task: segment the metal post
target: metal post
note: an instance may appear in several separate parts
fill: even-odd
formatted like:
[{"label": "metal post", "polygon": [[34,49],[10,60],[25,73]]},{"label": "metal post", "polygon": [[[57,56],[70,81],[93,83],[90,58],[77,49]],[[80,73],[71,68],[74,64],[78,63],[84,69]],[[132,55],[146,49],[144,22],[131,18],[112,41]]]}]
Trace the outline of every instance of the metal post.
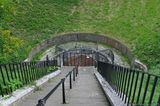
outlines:
[{"label": "metal post", "polygon": [[59,56],[59,67],[61,67],[61,55],[59,53],[58,58]]},{"label": "metal post", "polygon": [[68,54],[68,52],[67,55],[67,61],[66,66],[70,66],[69,65],[68,57],[69,59]]},{"label": "metal post", "polygon": [[157,75],[154,79],[154,83],[153,84],[151,93],[150,98],[148,104],[151,105],[152,101],[152,99],[154,95],[155,90],[158,78]]},{"label": "metal post", "polygon": [[75,65],[75,52],[74,54],[74,67]]},{"label": "metal post", "polygon": [[37,102],[39,103],[35,106],[45,106],[45,103],[43,99],[41,99]]},{"label": "metal post", "polygon": [[65,58],[64,53],[63,51],[62,56],[63,61],[62,59],[63,62],[63,66],[65,66],[64,56]]},{"label": "metal post", "polygon": [[78,69],[78,65],[77,68],[77,74],[79,74]]},{"label": "metal post", "polygon": [[144,73],[142,73],[140,82],[138,94],[136,102],[136,104],[138,104],[140,96],[141,96],[140,93],[141,95],[141,91],[144,78]]},{"label": "metal post", "polygon": [[49,66],[49,56],[48,55],[46,56],[47,66]]},{"label": "metal post", "polygon": [[127,83],[127,89],[125,99],[125,104],[127,101],[128,93],[130,85],[131,75],[131,71],[133,70],[129,70],[129,76],[127,80],[128,80]]},{"label": "metal post", "polygon": [[133,71],[132,76],[131,84],[130,87],[130,91],[129,92],[127,105],[129,106],[130,102],[131,95],[133,86],[134,79],[135,71]]},{"label": "metal post", "polygon": [[4,92],[3,92],[1,84],[0,83],[0,88],[1,96],[4,97]]},{"label": "metal post", "polygon": [[92,54],[92,67],[93,65],[93,52]]},{"label": "metal post", "polygon": [[61,64],[61,68],[63,65],[63,54],[60,54]]},{"label": "metal post", "polygon": [[63,104],[66,104],[65,95],[65,78],[63,78],[62,80],[61,78],[62,84],[62,96]]},{"label": "metal post", "polygon": [[71,60],[72,55],[70,51],[69,56],[69,65],[67,66],[72,66],[72,58]]},{"label": "metal post", "polygon": [[[2,68],[1,64],[0,66],[0,71],[2,76],[1,76],[3,80],[3,83],[6,87],[6,82]],[[8,94],[8,92],[5,88],[6,94]],[[3,98],[3,93],[2,96]]]},{"label": "metal post", "polygon": [[131,103],[133,104],[136,91],[138,82],[139,74],[138,70],[136,73],[137,73],[135,84],[133,94],[132,102]]},{"label": "metal post", "polygon": [[73,81],[75,81],[75,67],[73,70]]},{"label": "metal post", "polygon": [[70,89],[72,89],[72,72],[70,72]]},{"label": "metal post", "polygon": [[142,104],[144,104],[145,100],[148,87],[148,86],[150,79],[150,74],[148,74],[147,80],[146,84],[145,89],[142,100]]},{"label": "metal post", "polygon": [[86,50],[85,52],[85,65],[84,65],[85,67],[87,62],[86,61],[87,56],[86,58]]},{"label": "metal post", "polygon": [[82,66],[82,52],[81,50],[81,55],[80,66]]},{"label": "metal post", "polygon": [[77,78],[77,67],[76,65],[75,71],[75,75]]}]

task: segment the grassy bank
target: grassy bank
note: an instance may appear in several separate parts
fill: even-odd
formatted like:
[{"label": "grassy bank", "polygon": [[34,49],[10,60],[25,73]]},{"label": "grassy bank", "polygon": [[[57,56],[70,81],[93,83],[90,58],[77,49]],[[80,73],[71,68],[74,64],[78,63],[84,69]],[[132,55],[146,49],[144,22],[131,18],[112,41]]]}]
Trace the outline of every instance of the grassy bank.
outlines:
[{"label": "grassy bank", "polygon": [[[160,10],[160,0],[152,0],[148,1],[144,0],[109,0],[35,0],[33,1],[19,1],[18,3],[14,3],[15,12],[7,13],[11,15],[2,15],[0,24],[2,30],[6,30],[6,29],[11,31],[11,36],[17,37],[25,43],[21,46],[16,46],[10,54],[15,56],[11,56],[11,58],[6,58],[5,61],[15,60],[22,60],[26,58],[29,52],[33,46],[43,40],[58,34],[60,33],[77,32],[87,32],[105,34],[119,40],[129,46],[133,52],[136,58],[138,58],[146,64],[148,65],[152,72],[160,74],[160,71],[157,71],[160,66],[160,45]],[[1,53],[2,56],[6,54]],[[1,63],[2,61],[5,59],[1,59]]]}]

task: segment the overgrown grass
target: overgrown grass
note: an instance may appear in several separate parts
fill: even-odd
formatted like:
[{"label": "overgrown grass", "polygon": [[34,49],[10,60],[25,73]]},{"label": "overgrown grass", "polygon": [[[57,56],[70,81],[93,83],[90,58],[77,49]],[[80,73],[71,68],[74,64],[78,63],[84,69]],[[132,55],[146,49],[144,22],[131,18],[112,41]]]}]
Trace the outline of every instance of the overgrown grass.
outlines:
[{"label": "overgrown grass", "polygon": [[60,33],[75,32],[87,32],[105,34],[119,40],[129,46],[133,52],[136,58],[138,58],[147,65],[152,70],[150,71],[158,74],[160,71],[156,71],[160,63],[160,45],[160,0],[149,0],[151,1],[143,0],[110,0],[35,0],[31,2],[26,1],[22,1],[16,4],[16,10],[15,14],[7,15],[8,18],[1,18],[2,21],[0,23],[2,28],[11,30],[11,32],[19,38],[24,40],[25,44],[17,53],[19,60],[22,60],[26,58],[29,52],[34,45],[38,43],[47,38],[51,37]]}]

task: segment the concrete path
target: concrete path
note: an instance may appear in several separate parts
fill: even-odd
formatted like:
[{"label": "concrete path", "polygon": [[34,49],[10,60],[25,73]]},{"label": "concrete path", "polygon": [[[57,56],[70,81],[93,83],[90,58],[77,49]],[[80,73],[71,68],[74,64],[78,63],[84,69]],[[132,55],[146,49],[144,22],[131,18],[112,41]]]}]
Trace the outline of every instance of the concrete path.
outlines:
[{"label": "concrete path", "polygon": [[[38,88],[32,93],[23,98],[14,104],[13,106],[36,106],[36,103],[37,105],[39,99],[43,98],[47,93],[48,95],[48,92],[52,90],[55,86],[61,79],[62,78],[64,78],[66,74],[74,68],[72,67],[62,67],[61,70],[62,70],[61,74],[60,74],[49,81],[42,86]],[[61,85],[54,93],[50,98],[55,98],[54,101],[55,99],[54,103],[57,99],[57,102],[61,103],[62,100],[61,97],[62,99],[61,94]],[[68,84],[66,84],[66,89],[68,90],[69,88]],[[68,78],[66,81],[66,83],[68,82]],[[48,99],[47,103],[49,101]],[[52,104],[51,106],[53,106]]]},{"label": "concrete path", "polygon": [[64,106],[110,106],[104,95],[104,93],[103,93],[97,80],[94,75],[94,72],[95,68],[93,67],[80,67],[79,70],[79,75],[77,80],[75,81],[77,81],[73,87],[73,88],[69,93],[67,96],[68,104]]},{"label": "concrete path", "polygon": [[[66,98],[67,104],[62,104],[62,90],[61,86],[53,93],[47,101],[45,106],[109,106],[109,104],[106,99],[101,89],[99,84],[94,75],[94,67],[79,67],[79,74],[74,83],[73,81],[73,87],[70,91],[69,86],[69,78],[65,80],[66,94]],[[47,83],[40,88],[40,90],[38,90],[17,102],[14,106],[35,106],[37,103],[38,99],[39,99],[45,96],[60,80],[62,78],[70,71],[71,71],[73,67],[63,67],[62,69],[62,73],[56,77],[52,79]]]}]

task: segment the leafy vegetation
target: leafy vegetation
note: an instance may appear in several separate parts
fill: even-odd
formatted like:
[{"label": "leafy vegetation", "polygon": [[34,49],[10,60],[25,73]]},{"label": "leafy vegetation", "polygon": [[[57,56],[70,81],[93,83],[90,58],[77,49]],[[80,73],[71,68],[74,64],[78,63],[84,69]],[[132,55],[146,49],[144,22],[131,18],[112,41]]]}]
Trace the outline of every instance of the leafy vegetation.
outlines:
[{"label": "leafy vegetation", "polygon": [[11,35],[11,32],[8,30],[4,30],[2,31],[1,29],[0,33],[1,37],[0,35],[0,62],[6,61],[11,62],[11,61],[15,61],[15,58],[19,58],[20,51],[19,53],[19,51],[23,44],[25,44],[22,42],[24,41],[20,39]]},{"label": "leafy vegetation", "polygon": [[13,91],[17,89],[19,87],[17,86],[22,86],[23,85],[21,81],[16,79],[12,80],[11,81],[6,83],[6,85],[2,85],[2,91],[5,92],[5,90],[10,91],[11,88]]},{"label": "leafy vegetation", "polygon": [[23,84],[20,80],[16,79],[11,80],[10,82],[6,82],[5,86],[1,81],[1,86],[0,84],[1,88],[1,94],[2,92],[11,91],[11,88],[14,92],[19,86],[20,88]]},{"label": "leafy vegetation", "polygon": [[49,66],[47,70],[48,73],[53,72],[59,69],[58,68],[57,66]]},{"label": "leafy vegetation", "polygon": [[[29,52],[34,45],[38,43],[47,38],[51,37],[60,33],[77,32],[85,32],[98,33],[110,36],[114,38],[119,40],[129,46],[133,52],[136,58],[138,58],[146,64],[148,65],[152,72],[157,73],[160,71],[156,71],[160,63],[160,29],[160,0],[149,0],[151,1],[143,0],[96,0],[32,0],[0,0],[0,30],[4,31],[9,30],[11,36],[19,40],[19,42],[25,41],[23,45],[18,46],[13,44],[9,46],[13,52],[0,53],[1,58],[0,63],[8,61],[13,61],[22,60],[26,58]],[[0,46],[4,45],[2,42]],[[1,42],[2,37],[0,37]]]}]

